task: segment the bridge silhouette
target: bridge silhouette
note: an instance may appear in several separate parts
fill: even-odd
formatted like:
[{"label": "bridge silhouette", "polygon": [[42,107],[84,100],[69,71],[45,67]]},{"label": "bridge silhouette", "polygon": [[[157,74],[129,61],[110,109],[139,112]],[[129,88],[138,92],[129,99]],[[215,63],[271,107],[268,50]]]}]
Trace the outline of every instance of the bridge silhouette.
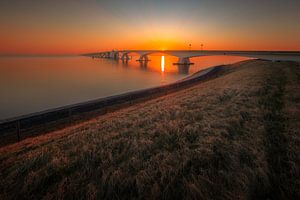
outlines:
[{"label": "bridge silhouette", "polygon": [[150,61],[148,55],[155,54],[159,53],[167,55],[174,56],[178,58],[178,62],[172,64],[183,65],[189,65],[194,64],[190,62],[190,58],[196,57],[207,56],[218,56],[222,55],[233,56],[238,56],[252,58],[269,60],[274,61],[296,61],[300,62],[300,51],[237,51],[215,50],[123,50],[119,51],[111,50],[113,51],[108,51],[84,54],[86,56],[90,56],[94,58],[120,59],[127,62],[130,58],[130,54],[138,54],[140,58],[136,60],[140,62],[145,62]]}]

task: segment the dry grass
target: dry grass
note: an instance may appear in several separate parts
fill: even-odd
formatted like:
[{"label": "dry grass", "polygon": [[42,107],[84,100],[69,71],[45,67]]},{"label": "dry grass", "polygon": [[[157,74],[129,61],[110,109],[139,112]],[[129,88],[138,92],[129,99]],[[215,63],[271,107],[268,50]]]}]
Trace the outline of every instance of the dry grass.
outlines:
[{"label": "dry grass", "polygon": [[0,149],[0,199],[6,199],[155,199],[295,199],[299,198],[299,168],[300,138],[299,133],[300,103],[300,64],[289,62],[273,62],[255,60],[243,62],[226,67],[226,72],[220,77],[184,90],[120,110],[54,133],[33,138]]}]

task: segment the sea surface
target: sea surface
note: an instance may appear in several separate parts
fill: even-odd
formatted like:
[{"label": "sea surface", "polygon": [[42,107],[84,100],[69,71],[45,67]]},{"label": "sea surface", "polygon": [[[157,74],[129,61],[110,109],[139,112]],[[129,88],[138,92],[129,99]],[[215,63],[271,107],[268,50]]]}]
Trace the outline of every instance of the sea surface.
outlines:
[{"label": "sea surface", "polygon": [[182,66],[172,65],[179,60],[175,57],[163,55],[157,55],[149,56],[151,61],[144,63],[137,62],[138,57],[133,55],[128,62],[122,62],[122,60],[100,59],[93,59],[89,57],[80,56],[36,57],[31,56],[7,57],[0,57],[0,120],[6,119],[68,105],[109,96],[171,83],[188,76],[200,70],[213,66],[238,62],[250,58],[230,56],[215,56],[199,57],[191,59],[194,65],[189,66]]}]

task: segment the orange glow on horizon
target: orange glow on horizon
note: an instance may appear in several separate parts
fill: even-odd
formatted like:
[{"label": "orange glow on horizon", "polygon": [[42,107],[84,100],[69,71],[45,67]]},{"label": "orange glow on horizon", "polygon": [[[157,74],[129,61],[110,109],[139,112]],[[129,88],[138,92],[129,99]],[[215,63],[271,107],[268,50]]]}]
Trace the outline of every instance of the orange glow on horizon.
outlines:
[{"label": "orange glow on horizon", "polygon": [[150,38],[146,35],[127,34],[128,36],[109,39],[106,35],[101,35],[82,33],[79,32],[74,35],[68,35],[67,33],[63,33],[60,35],[52,35],[49,33],[40,34],[33,31],[23,35],[16,35],[20,31],[16,30],[15,34],[7,35],[0,35],[0,54],[77,54],[104,51],[109,51],[113,49],[122,50],[128,49],[151,50],[189,50],[189,44],[192,44],[191,50],[201,50],[201,44],[204,44],[203,49],[206,50],[280,50],[295,51],[300,50],[298,44],[292,41],[284,43],[279,43],[272,40],[246,40],[241,36],[233,38],[221,37],[217,38],[209,35],[195,36],[185,39],[184,34],[168,38],[165,36],[161,36],[157,35]]},{"label": "orange glow on horizon", "polygon": [[[229,34],[225,34],[227,30],[223,30],[224,34],[220,32],[216,34],[217,30],[205,31],[199,34],[186,30],[178,29],[175,25],[167,27],[162,26],[154,27],[143,26],[143,31],[133,30],[127,27],[123,27],[123,35],[121,36],[116,33],[110,33],[109,31],[93,30],[85,30],[74,28],[71,30],[59,29],[54,31],[47,29],[31,29],[24,27],[13,27],[8,31],[4,31],[0,33],[0,54],[77,54],[104,51],[109,51],[113,49],[122,50],[128,49],[151,50],[188,50],[191,43],[191,50],[200,50],[203,43],[203,50],[288,50],[292,51],[300,50],[299,43],[295,42],[294,37],[290,37],[285,40],[277,41],[275,37],[266,36],[259,38],[254,38],[243,33],[235,35]],[[202,27],[204,28],[209,29],[209,27]]]}]

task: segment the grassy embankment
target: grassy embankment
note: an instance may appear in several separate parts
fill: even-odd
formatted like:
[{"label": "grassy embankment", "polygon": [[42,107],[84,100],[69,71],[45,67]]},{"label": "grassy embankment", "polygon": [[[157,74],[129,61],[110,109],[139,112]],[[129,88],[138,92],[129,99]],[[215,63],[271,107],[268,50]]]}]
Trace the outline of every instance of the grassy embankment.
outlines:
[{"label": "grassy embankment", "polygon": [[181,91],[131,106],[112,113],[101,116],[80,124],[49,134],[27,139],[17,144],[0,148],[0,199],[18,198],[23,199],[57,198],[144,199],[183,199],[295,199],[299,198],[300,182],[299,178],[300,150],[300,64],[291,62],[273,62],[255,60],[227,66],[222,76]]}]

